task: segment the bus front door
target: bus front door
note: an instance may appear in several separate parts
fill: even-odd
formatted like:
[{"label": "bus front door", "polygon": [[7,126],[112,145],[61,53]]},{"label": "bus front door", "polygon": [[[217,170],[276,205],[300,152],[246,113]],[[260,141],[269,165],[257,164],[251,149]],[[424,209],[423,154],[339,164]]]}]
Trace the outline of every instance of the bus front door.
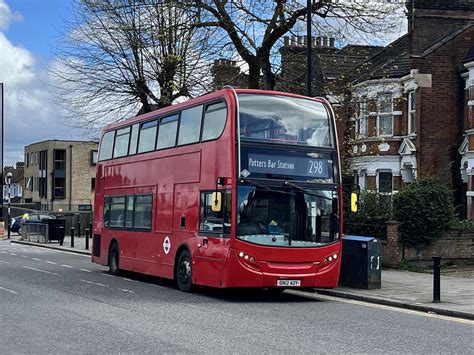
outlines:
[{"label": "bus front door", "polygon": [[230,238],[224,238],[213,235],[200,235],[195,255],[195,264],[193,270],[193,283],[217,287],[222,287],[222,283],[223,271],[227,257],[230,242]]}]

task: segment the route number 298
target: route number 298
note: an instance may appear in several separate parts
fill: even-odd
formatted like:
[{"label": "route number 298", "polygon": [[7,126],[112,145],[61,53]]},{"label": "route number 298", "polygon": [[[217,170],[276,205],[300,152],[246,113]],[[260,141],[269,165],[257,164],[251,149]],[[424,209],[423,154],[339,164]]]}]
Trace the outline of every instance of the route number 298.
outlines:
[{"label": "route number 298", "polygon": [[310,160],[309,163],[309,173],[311,174],[318,175],[322,175],[323,173],[323,161],[321,160]]}]

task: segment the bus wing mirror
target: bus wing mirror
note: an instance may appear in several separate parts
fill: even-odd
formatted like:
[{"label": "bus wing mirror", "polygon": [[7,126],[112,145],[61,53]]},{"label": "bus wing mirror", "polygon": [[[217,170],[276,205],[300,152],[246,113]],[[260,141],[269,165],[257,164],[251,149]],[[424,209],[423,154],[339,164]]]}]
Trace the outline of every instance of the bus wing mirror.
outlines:
[{"label": "bus wing mirror", "polygon": [[212,195],[212,211],[215,212],[220,212],[222,208],[222,193],[220,192],[213,192]]},{"label": "bus wing mirror", "polygon": [[357,193],[353,192],[351,194],[351,212],[356,213],[358,210],[358,197]]}]

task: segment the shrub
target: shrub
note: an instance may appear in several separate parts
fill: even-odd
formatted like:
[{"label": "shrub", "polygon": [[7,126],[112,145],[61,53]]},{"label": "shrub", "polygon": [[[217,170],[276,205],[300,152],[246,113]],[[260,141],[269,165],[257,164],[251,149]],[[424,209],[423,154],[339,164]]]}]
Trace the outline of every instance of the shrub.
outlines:
[{"label": "shrub", "polygon": [[452,198],[452,194],[449,188],[441,182],[438,178],[428,177],[419,180],[409,185],[404,186],[394,197],[393,206],[393,211],[395,219],[400,222],[400,228],[401,240],[405,245],[410,246],[426,245],[441,235],[443,231],[447,230],[454,219],[454,210]]},{"label": "shrub", "polygon": [[[359,197],[359,211],[356,213],[351,213],[348,207],[345,211],[344,218],[344,233],[374,237],[378,239],[386,239],[386,222],[391,219],[391,210],[392,204],[391,199],[391,195],[382,194],[370,191],[362,191]],[[350,201],[348,198],[345,202],[345,206],[350,206]]]}]

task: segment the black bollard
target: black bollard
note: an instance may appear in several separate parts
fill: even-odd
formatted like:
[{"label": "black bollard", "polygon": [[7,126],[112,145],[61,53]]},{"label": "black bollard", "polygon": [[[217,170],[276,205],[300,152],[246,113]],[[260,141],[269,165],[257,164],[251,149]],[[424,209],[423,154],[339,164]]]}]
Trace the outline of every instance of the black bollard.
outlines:
[{"label": "black bollard", "polygon": [[92,238],[92,223],[93,222],[89,223],[89,228],[90,232],[89,237]]},{"label": "black bollard", "polygon": [[86,228],[85,231],[85,250],[88,250],[89,248],[89,232],[90,232],[89,228]]},{"label": "black bollard", "polygon": [[80,238],[81,236],[81,223],[79,220],[77,223],[77,237]]},{"label": "black bollard", "polygon": [[439,303],[441,302],[440,297],[440,277],[441,261],[441,257],[433,257],[434,262],[433,271],[433,278],[434,276],[433,283],[433,303]]},{"label": "black bollard", "polygon": [[74,248],[74,234],[75,230],[74,232],[74,227],[71,227],[71,247]]}]

